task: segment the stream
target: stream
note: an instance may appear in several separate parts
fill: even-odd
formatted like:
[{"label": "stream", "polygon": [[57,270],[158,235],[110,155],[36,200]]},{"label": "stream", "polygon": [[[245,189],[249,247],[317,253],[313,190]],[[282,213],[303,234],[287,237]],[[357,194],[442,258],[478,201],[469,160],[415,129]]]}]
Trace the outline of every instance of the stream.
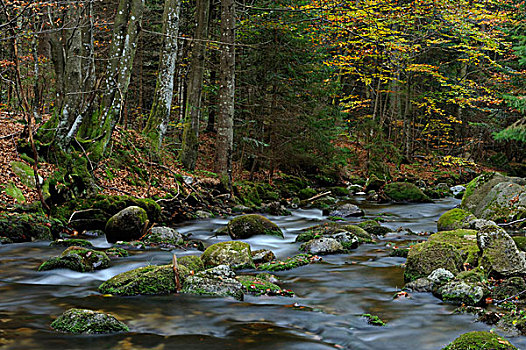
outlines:
[{"label": "stream", "polygon": [[[452,198],[441,199],[429,204],[372,204],[357,196],[353,201],[364,210],[367,218],[383,215],[386,221],[382,224],[396,230],[379,240],[378,244],[364,244],[349,254],[324,256],[322,262],[290,270],[275,273],[282,281],[281,287],[296,292],[296,297],[257,297],[246,295],[242,302],[233,299],[180,294],[173,295],[124,297],[104,296],[97,292],[98,285],[116,274],[150,264],[170,264],[173,252],[166,250],[130,251],[130,257],[113,260],[111,268],[91,273],[79,273],[65,269],[37,272],[38,265],[52,256],[59,255],[65,248],[49,246],[49,242],[20,243],[0,246],[0,348],[6,349],[281,349],[315,350],[320,349],[440,349],[462,333],[477,330],[490,330],[491,326],[476,321],[473,315],[452,315],[455,306],[447,304],[427,293],[412,293],[410,298],[392,298],[404,286],[403,271],[404,258],[390,257],[387,242],[406,243],[426,239],[403,230],[395,232],[400,227],[416,232],[436,232],[436,222],[441,214],[457,205],[459,201]],[[54,332],[49,326],[55,317],[71,307],[84,308],[111,313],[130,327],[131,333],[111,335],[71,335]],[[246,240],[253,249],[271,249],[279,259],[299,253],[295,237],[301,230],[328,220],[318,209],[297,209],[289,217],[268,216],[284,231],[285,239],[267,236],[257,236]],[[176,229],[183,233],[192,233],[192,238],[203,240],[206,245],[228,240],[229,237],[214,237],[213,231],[227,223],[230,218],[214,218],[184,223]],[[362,313],[377,315],[388,323],[386,327],[370,326]],[[526,337],[507,338],[518,348],[526,349]],[[90,240],[98,248],[111,247],[103,237]],[[201,252],[176,250],[178,256]]]}]

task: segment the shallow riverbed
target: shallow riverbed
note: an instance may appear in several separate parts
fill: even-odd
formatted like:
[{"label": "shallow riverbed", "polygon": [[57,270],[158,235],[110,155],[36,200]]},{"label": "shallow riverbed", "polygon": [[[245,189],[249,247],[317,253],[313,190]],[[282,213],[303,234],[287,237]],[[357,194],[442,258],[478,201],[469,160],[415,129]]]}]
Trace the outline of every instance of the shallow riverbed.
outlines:
[{"label": "shallow riverbed", "polygon": [[[475,321],[472,315],[452,315],[453,306],[443,303],[428,293],[413,294],[408,298],[394,300],[393,296],[403,285],[403,258],[388,257],[387,241],[425,240],[425,237],[401,232],[388,234],[376,244],[362,245],[351,254],[325,256],[322,262],[278,273],[284,288],[291,289],[297,294],[294,298],[246,296],[242,302],[229,298],[217,298],[181,294],[161,296],[115,297],[99,295],[97,288],[101,282],[119,273],[150,264],[169,264],[173,252],[161,250],[132,251],[130,257],[114,260],[111,268],[93,273],[78,273],[67,270],[35,271],[40,263],[64,249],[48,247],[49,242],[0,245],[0,345],[2,349],[297,349],[307,350],[343,348],[348,349],[440,349],[460,334],[475,330],[490,330],[490,326]],[[377,205],[364,202],[358,197],[355,202],[365,210],[367,218],[387,213],[385,225],[397,230],[400,226],[415,232],[436,231],[436,221],[442,213],[458,204],[458,200],[448,198],[429,204],[399,204]],[[88,308],[111,313],[130,326],[131,333],[114,335],[74,336],[54,332],[48,326],[54,318],[70,307]],[[274,237],[254,237],[247,240],[254,249],[271,248],[279,259],[297,254],[299,245],[294,240],[298,231],[326,220],[320,210],[294,210],[291,217],[269,217],[285,231],[285,240]],[[224,241],[227,237],[213,237],[213,230],[227,223],[228,217],[187,223],[176,229],[208,244]],[[371,326],[360,316],[364,313],[376,314],[389,323],[385,327]],[[526,337],[509,338],[516,347],[526,349]],[[96,247],[105,248],[110,246],[103,237],[91,241]],[[179,256],[199,253],[198,251],[173,251]]]}]

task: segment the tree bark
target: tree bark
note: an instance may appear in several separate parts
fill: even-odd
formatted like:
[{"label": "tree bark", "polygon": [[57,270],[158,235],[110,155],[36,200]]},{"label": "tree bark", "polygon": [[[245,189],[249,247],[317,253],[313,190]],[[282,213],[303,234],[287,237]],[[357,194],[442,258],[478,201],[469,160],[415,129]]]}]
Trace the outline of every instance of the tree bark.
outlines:
[{"label": "tree bark", "polygon": [[164,36],[163,43],[160,55],[161,58],[152,108],[146,125],[143,131],[151,140],[153,147],[160,149],[167,130],[170,119],[171,110],[174,88],[174,78],[176,67],[178,50],[179,17],[181,5],[181,0],[166,0],[164,5],[163,24],[163,32]]},{"label": "tree bark", "polygon": [[219,113],[217,123],[216,156],[216,171],[221,175],[221,179],[226,186],[230,188],[231,182],[233,139],[234,101],[235,93],[235,0],[222,0],[221,5],[221,41],[220,74]]},{"label": "tree bark", "polygon": [[208,29],[210,6],[210,0],[197,0],[196,13],[196,20],[197,24],[194,37],[191,60],[188,77],[188,81],[186,105],[186,111],[184,121],[184,127],[181,160],[184,166],[190,170],[194,170],[196,164],[198,153],[198,143],[201,109],[203,81],[206,45],[205,40],[208,36]]}]

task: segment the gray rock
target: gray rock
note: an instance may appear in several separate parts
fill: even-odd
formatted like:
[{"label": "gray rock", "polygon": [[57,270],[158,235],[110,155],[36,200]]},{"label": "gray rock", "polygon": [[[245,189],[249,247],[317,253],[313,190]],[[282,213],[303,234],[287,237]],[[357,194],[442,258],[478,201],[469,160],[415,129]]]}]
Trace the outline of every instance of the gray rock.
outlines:
[{"label": "gray rock", "polygon": [[508,277],[526,274],[526,261],[525,254],[518,249],[514,240],[501,228],[495,225],[488,225],[477,231],[477,244],[482,252],[482,256],[479,263],[489,274],[498,277]]},{"label": "gray rock", "polygon": [[430,279],[426,277],[422,277],[406,284],[403,289],[406,291],[415,292],[432,292],[434,287],[434,283]]},{"label": "gray rock", "polygon": [[329,216],[335,216],[344,218],[351,217],[355,217],[364,216],[364,212],[357,206],[353,204],[348,203],[340,206],[334,210],[332,210],[329,214]]},{"label": "gray rock", "polygon": [[201,210],[197,210],[194,214],[194,216],[198,219],[204,219],[213,218],[214,216],[214,214],[210,213],[211,212]]},{"label": "gray rock", "polygon": [[455,196],[460,193],[466,190],[466,188],[465,187],[461,185],[456,185],[458,186],[454,186],[450,187],[450,190],[453,194]]},{"label": "gray rock", "polygon": [[105,230],[106,234],[106,238],[109,243],[114,243],[118,241],[131,241],[139,239],[143,235],[143,231],[147,223],[148,219],[146,211],[144,209],[137,206],[131,206],[122,210],[110,218],[106,224]]},{"label": "gray rock", "polygon": [[494,221],[482,219],[475,219],[468,222],[465,228],[473,229],[475,230],[479,230],[486,226],[496,225],[496,223]]},{"label": "gray rock", "polygon": [[321,238],[317,238],[309,241],[303,244],[300,249],[308,253],[316,255],[335,254],[344,252],[344,248],[340,242],[333,238],[323,237]]},{"label": "gray rock", "polygon": [[443,268],[439,268],[439,269],[434,270],[427,278],[431,281],[436,285],[441,285],[452,280],[455,276],[450,271]]},{"label": "gray rock", "polygon": [[172,228],[163,226],[157,226],[152,228],[148,234],[142,240],[147,244],[154,244],[175,246],[183,243],[183,236],[179,232]]},{"label": "gray rock", "polygon": [[241,283],[235,279],[235,273],[226,265],[219,265],[219,266],[199,272],[193,276],[189,276],[185,281],[183,287],[182,292],[187,293],[203,295],[220,296],[224,297],[231,296],[239,300],[243,300],[243,287]]},{"label": "gray rock", "polygon": [[451,281],[438,289],[437,294],[445,301],[451,302],[457,304],[475,305],[480,302],[483,296],[483,291],[482,287],[468,284],[462,281]]},{"label": "gray rock", "polygon": [[358,237],[350,232],[346,231],[342,232],[340,232],[333,234],[327,237],[337,240],[344,248],[349,249],[353,249],[359,246],[360,241]]},{"label": "gray rock", "polygon": [[51,323],[51,328],[61,332],[77,334],[107,334],[121,332],[128,332],[129,328],[123,323],[110,314],[107,314],[85,309],[69,309]]},{"label": "gray rock", "polygon": [[269,262],[275,260],[276,258],[275,254],[270,250],[265,249],[261,249],[252,252],[252,259],[255,264],[257,264]]}]

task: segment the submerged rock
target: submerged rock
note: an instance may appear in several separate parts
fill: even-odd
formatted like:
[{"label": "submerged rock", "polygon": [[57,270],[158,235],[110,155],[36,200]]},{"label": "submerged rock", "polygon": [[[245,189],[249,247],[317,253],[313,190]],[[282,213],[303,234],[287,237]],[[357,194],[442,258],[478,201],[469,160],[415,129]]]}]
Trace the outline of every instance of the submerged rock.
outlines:
[{"label": "submerged rock", "polygon": [[390,228],[383,226],[380,225],[377,221],[373,220],[366,220],[368,221],[361,222],[356,225],[361,228],[367,232],[372,235],[381,236],[393,231]]},{"label": "submerged rock", "polygon": [[111,258],[118,258],[125,257],[129,256],[129,252],[125,249],[117,247],[113,247],[108,249],[104,252]]},{"label": "submerged rock", "polygon": [[234,218],[227,224],[228,232],[232,239],[243,239],[251,237],[255,235],[267,235],[283,237],[283,233],[277,225],[268,219],[258,214],[249,214],[247,215],[239,216]]},{"label": "submerged rock", "polygon": [[50,246],[67,247],[75,246],[80,247],[92,248],[93,244],[89,241],[84,239],[59,239],[50,243]]},{"label": "submerged rock", "polygon": [[255,266],[252,260],[252,252],[248,243],[237,241],[229,241],[227,242],[222,242],[211,245],[205,250],[201,256],[201,259],[206,267],[213,267],[221,265],[227,265],[235,269],[254,268]]},{"label": "submerged rock", "polygon": [[51,328],[61,332],[77,334],[107,334],[121,332],[129,332],[128,326],[110,314],[101,313],[86,309],[69,309],[51,323]]},{"label": "submerged rock", "polygon": [[345,218],[352,217],[356,217],[365,216],[364,211],[354,204],[347,203],[337,207],[337,208],[329,212],[329,216]]},{"label": "submerged rock", "polygon": [[404,291],[415,292],[432,292],[434,288],[435,285],[433,281],[426,277],[422,277],[410,282],[409,282],[405,285],[403,289]]},{"label": "submerged rock", "polygon": [[139,239],[142,235],[148,220],[147,212],[144,209],[137,206],[131,206],[122,210],[110,218],[106,224],[105,230],[106,238],[109,243],[114,243],[118,241],[131,241]]},{"label": "submerged rock", "polygon": [[40,265],[37,271],[46,271],[48,270],[64,268],[80,272],[91,272],[95,270],[103,269],[109,267],[110,260],[105,253],[91,249],[73,246],[65,250],[60,256],[52,258]]},{"label": "submerged rock", "polygon": [[220,296],[231,296],[239,300],[243,300],[243,286],[239,281],[235,279],[235,273],[226,265],[220,265],[197,273],[186,278],[184,282],[182,292],[187,293],[203,295]]},{"label": "submerged rock", "polygon": [[391,200],[399,202],[403,201],[412,202],[432,202],[432,200],[419,188],[415,185],[411,183],[401,182],[393,182],[388,184],[384,188],[384,192]]},{"label": "submerged rock", "polygon": [[443,350],[472,350],[476,349],[501,350],[516,350],[518,349],[514,346],[507,340],[494,333],[488,332],[476,331],[463,334],[457,338],[450,344],[443,348]]},{"label": "submerged rock", "polygon": [[[117,275],[108,280],[100,285],[98,289],[101,294],[113,294],[125,296],[138,295],[159,295],[173,293],[176,291],[176,287],[174,270],[172,265],[161,265],[163,266],[150,265],[125,272]],[[178,269],[179,278],[182,283],[189,274],[190,276],[190,271],[184,266],[179,266]]]},{"label": "submerged rock", "polygon": [[310,254],[317,254],[321,255],[342,253],[345,251],[341,243],[337,240],[333,238],[325,237],[317,238],[309,241],[301,245],[300,250]]},{"label": "submerged rock", "polygon": [[519,250],[516,245],[514,240],[501,228],[495,225],[488,225],[481,229],[477,234],[477,242],[482,254],[480,261],[480,265],[488,272],[490,276],[498,277],[507,277],[526,274],[526,260],[525,253]]},{"label": "submerged rock", "polygon": [[296,238],[296,242],[307,242],[313,239],[324,237],[333,238],[339,241],[345,249],[351,249],[356,248],[357,245],[361,243],[370,243],[374,242],[371,235],[363,229],[355,225],[344,225],[336,223],[325,223],[325,224],[313,226],[301,233]]}]

